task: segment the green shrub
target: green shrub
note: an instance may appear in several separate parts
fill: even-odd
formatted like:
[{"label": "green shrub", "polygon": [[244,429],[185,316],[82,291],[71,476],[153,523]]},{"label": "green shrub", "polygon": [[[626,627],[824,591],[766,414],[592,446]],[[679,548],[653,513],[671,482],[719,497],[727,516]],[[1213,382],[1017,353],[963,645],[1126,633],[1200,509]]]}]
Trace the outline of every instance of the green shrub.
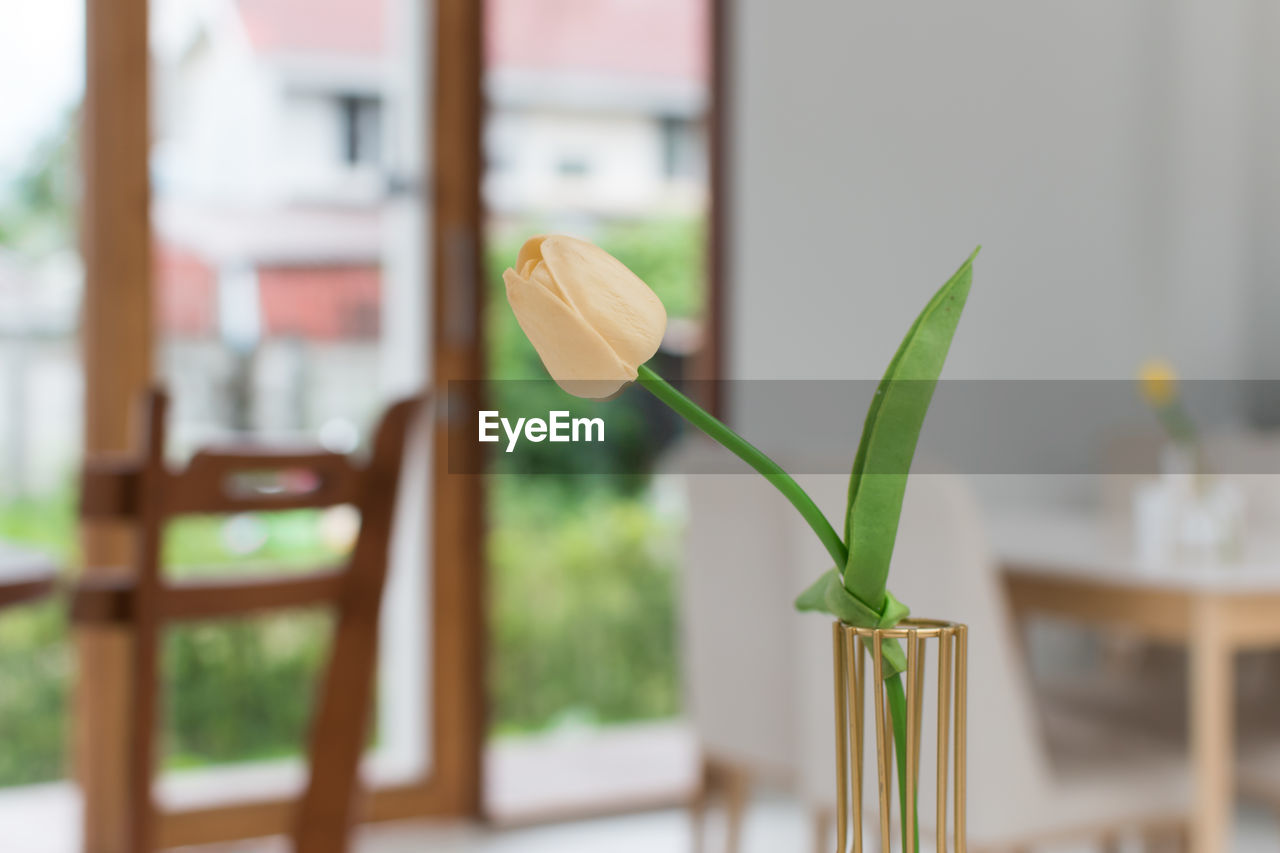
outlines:
[{"label": "green shrub", "polygon": [[327,653],[331,621],[321,615],[292,613],[255,619],[186,625],[167,631],[164,647],[165,688],[164,692],[166,764],[172,768],[289,756],[303,752],[321,664]]},{"label": "green shrub", "polygon": [[63,608],[55,602],[45,602],[0,613],[0,785],[29,784],[60,778],[67,771],[69,728],[69,699],[71,679],[71,657]]},{"label": "green shrub", "polygon": [[490,506],[496,522],[490,534],[488,553],[491,571],[492,648],[490,678],[494,730],[505,733],[540,729],[570,720],[606,723],[670,716],[679,711],[675,617],[676,523],[661,518],[645,500],[600,489],[577,491],[549,479],[504,477],[491,480]]}]

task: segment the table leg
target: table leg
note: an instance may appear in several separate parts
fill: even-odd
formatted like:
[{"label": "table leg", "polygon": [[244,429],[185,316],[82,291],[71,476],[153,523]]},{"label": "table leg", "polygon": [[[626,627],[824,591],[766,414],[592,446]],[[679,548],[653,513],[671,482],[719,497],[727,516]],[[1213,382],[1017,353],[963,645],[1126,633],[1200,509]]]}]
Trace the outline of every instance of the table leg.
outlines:
[{"label": "table leg", "polygon": [[1195,796],[1192,820],[1192,853],[1227,853],[1230,849],[1234,802],[1234,650],[1230,640],[1224,604],[1209,596],[1194,605],[1194,622],[1190,640],[1190,678],[1191,742]]}]

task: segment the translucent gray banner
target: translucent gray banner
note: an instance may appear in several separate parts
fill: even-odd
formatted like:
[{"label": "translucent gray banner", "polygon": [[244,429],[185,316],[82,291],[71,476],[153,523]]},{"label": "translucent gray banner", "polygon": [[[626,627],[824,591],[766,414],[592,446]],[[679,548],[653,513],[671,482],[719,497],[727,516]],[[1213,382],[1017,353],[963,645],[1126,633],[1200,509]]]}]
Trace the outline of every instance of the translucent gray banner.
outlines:
[{"label": "translucent gray banner", "polygon": [[[912,471],[1001,475],[1083,475],[1154,474],[1160,470],[1161,449],[1171,441],[1135,381],[1075,380],[1024,381],[951,380],[937,383]],[[449,441],[449,472],[458,474],[599,475],[635,476],[649,473],[694,431],[641,387],[631,386],[609,401],[586,401],[569,396],[548,380],[452,382],[442,403],[455,430]],[[752,380],[683,383],[680,388],[695,400],[719,400],[726,420],[736,431],[797,474],[845,473],[852,461],[877,382],[869,380]],[[1193,380],[1179,383],[1179,398],[1197,431],[1198,445],[1211,472],[1224,474],[1280,474],[1280,380]],[[684,468],[695,473],[750,473],[729,451],[690,454]],[[928,383],[903,382],[894,391],[917,397],[928,394]]]}]

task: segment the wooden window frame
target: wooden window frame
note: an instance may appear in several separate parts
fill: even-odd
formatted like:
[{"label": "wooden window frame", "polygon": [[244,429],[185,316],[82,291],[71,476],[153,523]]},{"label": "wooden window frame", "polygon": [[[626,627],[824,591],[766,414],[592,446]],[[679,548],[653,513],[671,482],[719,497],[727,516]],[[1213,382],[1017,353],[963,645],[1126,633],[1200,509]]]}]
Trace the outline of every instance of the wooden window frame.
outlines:
[{"label": "wooden window frame", "polygon": [[[130,449],[134,403],[153,381],[155,333],[150,210],[148,0],[86,3],[86,73],[82,152],[84,187],[81,229],[85,276],[82,340],[85,393],[84,451],[89,458]],[[432,498],[430,684],[431,775],[411,783],[373,789],[367,796],[365,818],[375,820],[428,816],[479,816],[481,804],[481,770],[485,725],[482,536],[483,490],[479,476],[449,475],[445,451],[455,426],[438,416],[434,433],[435,475]],[[434,248],[431,383],[442,395],[454,380],[482,377],[478,334],[480,314],[480,135],[481,7],[472,0],[435,0],[428,31],[434,44],[431,231],[425,237]],[[76,774],[84,794],[84,849],[90,853],[129,853],[125,793],[129,751],[125,740],[131,636],[120,628],[85,628],[77,631],[76,644],[81,663],[76,690]],[[162,813],[158,818],[159,845],[163,848],[277,834],[288,830],[295,804],[291,798]],[[87,574],[107,573],[129,564],[130,542],[115,530],[86,525],[82,534]]]},{"label": "wooden window frame", "polygon": [[706,336],[704,345],[694,361],[692,377],[700,382],[700,402],[716,417],[727,420],[729,405],[727,386],[727,319],[730,266],[730,177],[733,164],[730,138],[732,117],[731,66],[731,17],[730,0],[708,0],[710,16],[710,67],[709,72],[710,106],[708,121],[708,153],[710,198],[708,210]]},{"label": "wooden window frame", "polygon": [[[148,0],[86,3],[86,77],[82,143],[84,190],[81,226],[85,281],[82,334],[85,419],[84,448],[87,458],[130,449],[134,403],[154,379],[153,264],[150,222]],[[448,474],[446,449],[454,432],[455,448],[475,447],[440,408],[435,422],[431,562],[433,614],[430,644],[430,709],[431,775],[411,783],[373,789],[367,797],[365,819],[374,821],[428,816],[482,817],[483,753],[486,732],[484,566],[483,543],[485,502],[481,475]],[[428,240],[433,249],[431,314],[433,335],[431,373],[435,394],[476,393],[481,383],[449,383],[484,377],[480,339],[483,294],[481,173],[483,3],[478,0],[436,0],[428,29],[435,46],[431,141],[432,202]],[[117,628],[79,628],[75,641],[81,663],[75,697],[77,779],[84,792],[84,849],[90,853],[128,853],[125,802],[128,749],[124,740],[131,637]],[[729,0],[709,0],[711,19],[710,209],[708,213],[708,337],[693,374],[706,382],[707,406],[723,417],[726,340],[729,177]],[[295,803],[283,799],[165,813],[159,818],[160,845],[169,847],[278,834],[288,829]],[[108,573],[128,564],[130,543],[115,530],[86,525],[81,534],[87,573]]]}]

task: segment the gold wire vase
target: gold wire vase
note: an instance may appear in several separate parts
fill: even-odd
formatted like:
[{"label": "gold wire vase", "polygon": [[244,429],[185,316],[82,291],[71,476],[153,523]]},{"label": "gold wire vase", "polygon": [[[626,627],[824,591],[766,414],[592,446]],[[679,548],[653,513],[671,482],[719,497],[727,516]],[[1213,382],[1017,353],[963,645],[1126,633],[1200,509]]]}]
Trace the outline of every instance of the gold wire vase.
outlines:
[{"label": "gold wire vase", "polygon": [[[930,801],[933,806],[937,853],[965,853],[967,627],[938,620],[908,619],[889,629],[858,628],[838,621],[833,625],[837,767],[837,853],[863,853],[870,790],[863,787],[866,758],[874,760],[878,798],[879,850],[889,853],[895,828],[902,826],[901,850],[907,853],[917,850],[919,827]],[[906,671],[902,673],[906,699],[906,750],[905,797],[899,797],[895,777],[894,729],[888,705],[884,674],[888,669],[882,652],[893,641],[905,645]],[[927,759],[936,770],[936,790],[930,794],[920,791],[921,735],[925,727],[926,669],[929,645],[935,646],[935,669],[936,725],[935,753]],[[875,738],[871,757],[864,753],[865,720],[869,716],[873,719]],[[872,713],[866,711],[866,683],[872,683]],[[894,800],[910,816],[903,822],[893,809]]]}]

